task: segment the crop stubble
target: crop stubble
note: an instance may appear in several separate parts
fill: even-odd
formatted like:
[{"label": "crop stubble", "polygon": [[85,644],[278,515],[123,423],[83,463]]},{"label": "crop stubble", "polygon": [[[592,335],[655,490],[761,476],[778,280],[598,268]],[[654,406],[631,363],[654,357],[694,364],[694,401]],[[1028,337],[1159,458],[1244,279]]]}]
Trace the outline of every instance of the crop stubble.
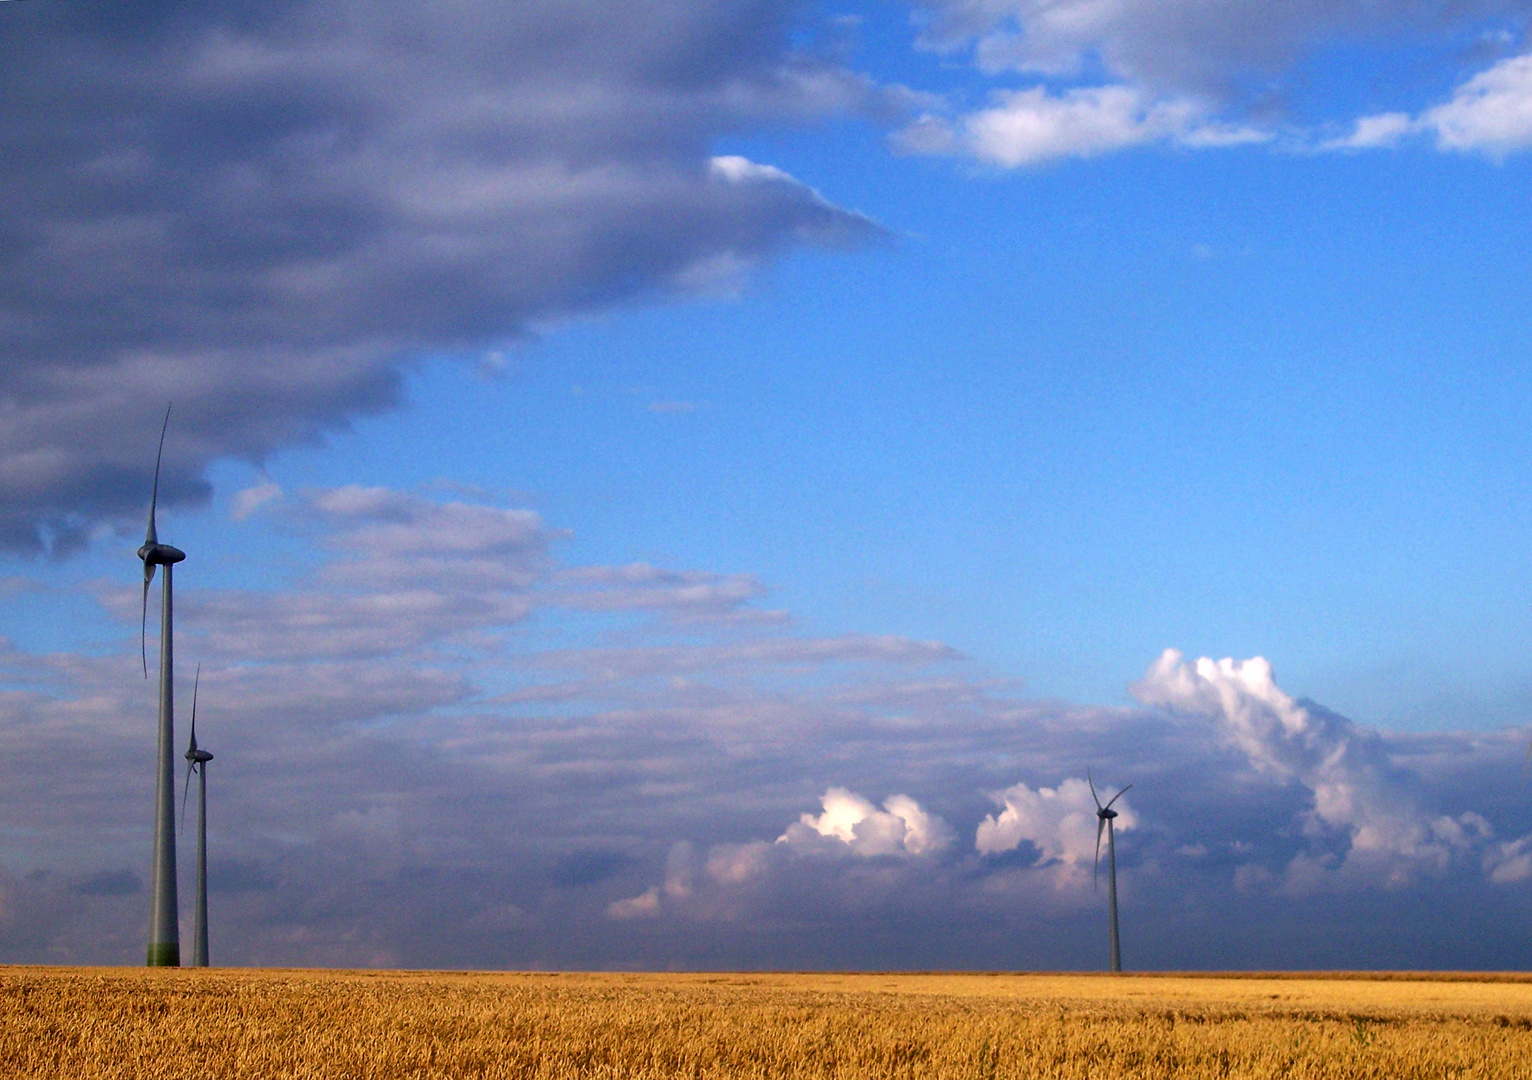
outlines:
[{"label": "crop stubble", "polygon": [[0,968],[0,1076],[71,1078],[219,1078],[672,1077],[999,1078],[1236,1077],[1532,1077],[1532,981],[1512,976],[1428,977],[797,974],[566,974],[90,969]]}]

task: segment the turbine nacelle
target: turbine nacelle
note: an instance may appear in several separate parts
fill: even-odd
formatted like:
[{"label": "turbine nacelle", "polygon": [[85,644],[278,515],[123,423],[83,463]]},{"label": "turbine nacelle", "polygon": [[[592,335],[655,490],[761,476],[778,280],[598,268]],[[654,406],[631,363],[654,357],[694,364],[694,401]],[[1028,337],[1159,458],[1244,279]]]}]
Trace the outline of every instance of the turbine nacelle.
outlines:
[{"label": "turbine nacelle", "polygon": [[152,578],[153,571],[152,567],[160,565],[172,565],[185,560],[186,556],[185,552],[169,544],[153,543],[146,543],[138,549],[137,555],[144,562],[146,570],[146,578]]},{"label": "turbine nacelle", "polygon": [[[1122,789],[1103,806],[1094,786],[1092,777],[1088,768],[1087,777],[1093,799],[1095,803],[1098,820],[1095,855],[1093,869],[1093,888],[1097,887],[1102,832],[1108,829],[1110,822],[1119,816],[1112,806],[1133,784],[1128,785]],[[1112,840],[1110,833],[1108,837],[1110,844]]]}]

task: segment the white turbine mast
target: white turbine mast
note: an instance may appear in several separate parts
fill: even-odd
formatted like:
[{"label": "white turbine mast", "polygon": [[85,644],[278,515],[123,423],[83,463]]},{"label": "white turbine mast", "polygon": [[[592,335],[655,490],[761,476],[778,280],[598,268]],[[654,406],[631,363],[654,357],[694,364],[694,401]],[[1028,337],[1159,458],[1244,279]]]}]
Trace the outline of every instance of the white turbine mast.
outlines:
[{"label": "white turbine mast", "polygon": [[150,924],[147,952],[148,966],[180,966],[173,789],[173,615],[172,566],[187,557],[179,548],[159,542],[156,527],[157,489],[170,410],[167,405],[157,456],[145,542],[136,552],[143,563],[143,593],[141,623],[141,654],[147,679],[147,598],[156,567],[163,566],[159,678],[159,700],[156,793]]}]

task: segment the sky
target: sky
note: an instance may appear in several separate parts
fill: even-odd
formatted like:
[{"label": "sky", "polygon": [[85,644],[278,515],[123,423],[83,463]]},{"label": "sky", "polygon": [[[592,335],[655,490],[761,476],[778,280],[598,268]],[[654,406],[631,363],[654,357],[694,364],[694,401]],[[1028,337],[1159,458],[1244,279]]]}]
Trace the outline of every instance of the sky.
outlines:
[{"label": "sky", "polygon": [[[212,959],[217,963],[458,968],[1104,968],[1109,954],[1089,778],[1114,793],[1127,968],[1518,968],[1532,965],[1532,713],[1529,503],[1532,414],[1532,43],[1528,2],[980,0],[311,3],[0,0],[0,842],[0,962],[134,964],[144,956],[152,823],[155,689],[139,667],[140,541],[167,403],[158,535],[189,553],[177,570],[177,738],[184,738],[194,670],[208,771]],[[191,847],[182,839],[183,932],[189,935]]]}]

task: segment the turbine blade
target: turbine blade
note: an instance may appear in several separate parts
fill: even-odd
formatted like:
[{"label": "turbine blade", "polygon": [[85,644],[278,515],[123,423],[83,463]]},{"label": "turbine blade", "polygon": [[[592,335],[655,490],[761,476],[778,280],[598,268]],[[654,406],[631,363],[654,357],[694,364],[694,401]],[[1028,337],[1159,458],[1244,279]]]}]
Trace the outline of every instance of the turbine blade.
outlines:
[{"label": "turbine blade", "polygon": [[194,693],[192,707],[190,727],[190,750],[194,752],[197,748],[195,734],[195,728],[197,697],[198,689],[200,682],[200,662],[196,670],[196,675],[194,681]]},{"label": "turbine blade", "polygon": [[150,509],[146,534],[146,544],[151,546],[157,543],[156,520],[157,498],[157,490],[163,451],[163,446],[168,428],[168,422],[171,406],[167,403],[167,409],[163,423],[157,454]]},{"label": "turbine blade", "polygon": [[1128,790],[1134,785],[1129,784],[1118,792],[1106,805],[1105,809],[1110,809],[1113,804]]},{"label": "turbine blade", "polygon": [[1102,808],[1099,797],[1093,784],[1093,780],[1091,775],[1089,767],[1087,770],[1087,778],[1094,801],[1098,811]]},{"label": "turbine blade", "polygon": [[1096,836],[1096,842],[1095,855],[1093,865],[1093,889],[1099,888],[1099,864],[1100,844],[1102,831],[1106,824],[1106,819],[1098,816],[1098,828]]},{"label": "turbine blade", "polygon": [[141,655],[143,666],[144,676],[147,680],[146,624],[147,626],[147,597],[150,586],[150,580],[152,576],[152,564],[146,563],[146,570],[143,591],[141,622]]},{"label": "turbine blade", "polygon": [[189,784],[192,774],[195,769],[195,762],[189,760],[185,783],[183,790],[183,804],[179,831],[184,832],[184,822],[189,791]]}]

